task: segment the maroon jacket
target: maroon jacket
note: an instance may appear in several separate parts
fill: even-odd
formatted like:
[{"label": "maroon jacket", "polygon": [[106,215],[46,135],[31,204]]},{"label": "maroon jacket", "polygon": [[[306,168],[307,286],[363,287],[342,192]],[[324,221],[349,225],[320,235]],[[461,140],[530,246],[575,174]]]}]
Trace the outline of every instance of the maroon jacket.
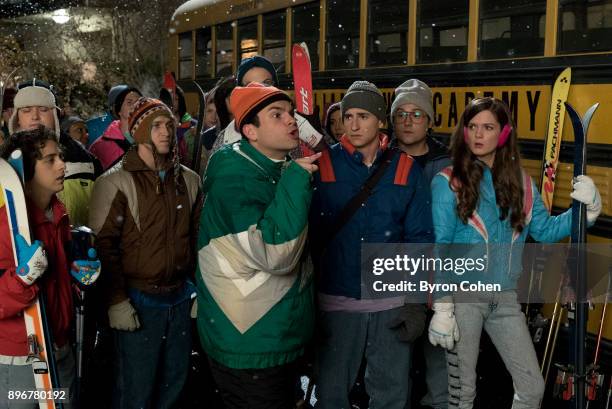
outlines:
[{"label": "maroon jacket", "polygon": [[73,316],[73,304],[69,263],[65,249],[71,237],[68,217],[64,206],[54,195],[51,205],[53,212],[53,221],[48,220],[43,212],[31,202],[27,202],[30,226],[34,237],[42,242],[47,254],[49,268],[32,286],[25,285],[16,275],[7,216],[5,206],[0,207],[0,355],[23,356],[28,355],[27,340],[23,310],[33,302],[42,284],[47,300],[47,314],[52,331],[55,344],[60,347],[68,343]]}]

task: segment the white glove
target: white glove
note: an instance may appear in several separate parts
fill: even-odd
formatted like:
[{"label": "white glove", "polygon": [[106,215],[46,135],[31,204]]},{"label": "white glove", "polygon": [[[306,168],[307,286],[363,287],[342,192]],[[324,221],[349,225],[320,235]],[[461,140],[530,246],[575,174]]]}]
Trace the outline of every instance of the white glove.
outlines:
[{"label": "white glove", "polygon": [[312,148],[316,150],[317,145],[323,140],[323,136],[305,117],[298,113],[295,113],[294,115],[297,125],[299,133],[299,139],[305,143]]},{"label": "white glove", "polygon": [[460,336],[454,313],[454,304],[451,302],[441,300],[433,304],[434,314],[429,325],[428,336],[430,343],[434,346],[438,345],[448,350],[452,350],[455,342],[459,340]]},{"label": "white glove", "polygon": [[46,254],[42,247],[42,243],[36,239],[30,246],[20,234],[16,234],[15,241],[17,251],[18,265],[16,269],[16,274],[27,286],[31,285],[46,271],[48,264]]},{"label": "white glove", "polygon": [[133,307],[128,299],[127,299],[116,304],[110,306],[108,310],[109,324],[111,328],[118,330],[133,331],[139,328],[140,326],[136,310]]},{"label": "white glove", "polygon": [[590,225],[594,224],[602,209],[602,202],[600,194],[596,186],[591,178],[585,175],[580,175],[573,179],[573,191],[569,194],[572,198],[586,205],[586,213],[587,223]]}]

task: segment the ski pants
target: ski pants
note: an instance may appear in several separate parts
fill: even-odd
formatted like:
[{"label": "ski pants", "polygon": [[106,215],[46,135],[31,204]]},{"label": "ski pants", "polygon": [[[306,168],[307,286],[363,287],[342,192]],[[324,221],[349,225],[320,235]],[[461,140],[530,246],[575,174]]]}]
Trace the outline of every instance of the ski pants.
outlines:
[{"label": "ski pants", "polygon": [[365,376],[366,391],[370,397],[369,409],[405,409],[409,405],[411,386],[410,372],[413,344],[399,341],[394,330],[388,329],[389,323],[398,315],[398,308],[385,311],[366,313],[338,312],[319,312],[318,339],[316,365],[316,393],[317,401],[315,407],[319,409],[329,409],[350,408],[349,393],[356,379],[364,354],[367,361]]},{"label": "ski pants", "polygon": [[[39,402],[21,402],[18,400],[8,400],[8,391],[34,391],[36,388],[31,365],[20,365],[0,364],[0,409],[39,409]],[[55,352],[55,360],[61,389],[68,389],[68,395],[72,397],[76,372],[74,353],[68,344]],[[72,405],[73,402],[67,401],[62,401],[65,409],[69,409],[75,407],[80,407],[76,404]]]},{"label": "ski pants", "polygon": [[140,322],[140,328],[132,332],[113,330],[116,350],[115,371],[115,392],[113,398],[113,409],[161,409],[172,408],[176,403],[187,378],[191,348],[190,316],[191,302],[187,300],[173,306],[163,307],[144,306],[136,300],[132,300]]},{"label": "ski pants", "polygon": [[449,408],[471,409],[476,395],[476,369],[482,329],[486,330],[500,355],[513,380],[514,394],[512,409],[538,409],[544,393],[545,384],[538,365],[538,361],[525,318],[517,301],[516,291],[504,291],[495,293],[471,293],[465,302],[455,299],[455,314],[460,334],[460,339],[453,350],[447,353],[449,392]]}]

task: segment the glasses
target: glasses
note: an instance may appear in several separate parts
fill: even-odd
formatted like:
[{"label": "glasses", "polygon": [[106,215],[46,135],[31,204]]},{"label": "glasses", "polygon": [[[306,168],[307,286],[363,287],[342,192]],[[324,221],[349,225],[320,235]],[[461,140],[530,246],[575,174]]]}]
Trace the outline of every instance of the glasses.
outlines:
[{"label": "glasses", "polygon": [[416,124],[419,124],[423,122],[426,116],[425,112],[418,110],[413,111],[400,111],[395,113],[394,118],[395,122],[405,122],[409,118],[411,118],[412,122]]}]

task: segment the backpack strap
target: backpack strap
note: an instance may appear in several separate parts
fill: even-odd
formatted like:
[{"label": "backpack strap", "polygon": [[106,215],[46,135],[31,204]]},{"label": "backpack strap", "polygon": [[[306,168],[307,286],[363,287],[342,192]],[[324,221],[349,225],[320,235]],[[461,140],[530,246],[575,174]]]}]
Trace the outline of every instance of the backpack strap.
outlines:
[{"label": "backpack strap", "polygon": [[414,160],[411,156],[403,152],[401,152],[398,164],[396,168],[394,183],[396,185],[407,186],[409,176]]},{"label": "backpack strap", "polygon": [[327,149],[322,151],[322,154],[318,161],[319,170],[321,179],[321,181],[327,183],[331,183],[336,182],[336,180],[332,162],[329,150]]}]

